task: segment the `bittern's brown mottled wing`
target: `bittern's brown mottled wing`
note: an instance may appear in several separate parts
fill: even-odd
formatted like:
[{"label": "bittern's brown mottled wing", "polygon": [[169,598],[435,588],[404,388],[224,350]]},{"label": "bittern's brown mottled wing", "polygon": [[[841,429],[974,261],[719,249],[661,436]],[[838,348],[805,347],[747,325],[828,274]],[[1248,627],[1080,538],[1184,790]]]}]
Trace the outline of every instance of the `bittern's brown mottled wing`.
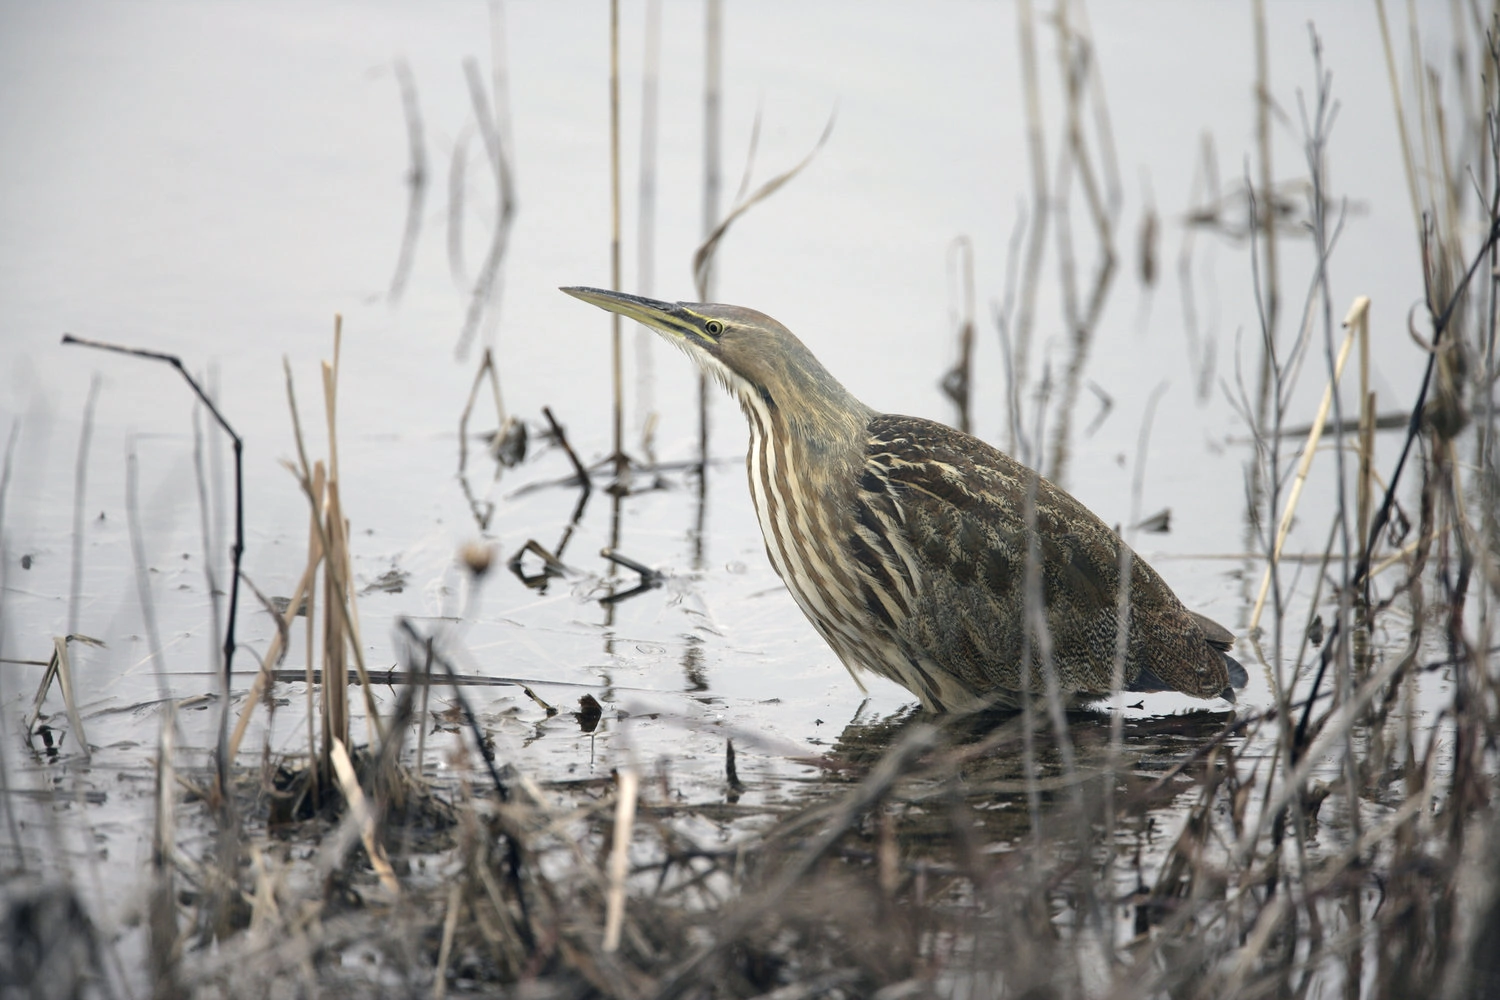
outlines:
[{"label": "bittern's brown mottled wing", "polygon": [[[1071,496],[1041,478],[1035,484],[1034,536],[1027,534],[1027,495],[1034,474],[996,449],[942,425],[917,418],[881,414],[870,421],[865,467],[847,499],[853,515],[852,548],[877,594],[895,595],[868,609],[894,632],[919,675],[942,668],[973,690],[1044,691],[1042,642],[1047,642],[1062,694],[1076,698],[1106,695],[1115,657],[1121,541],[1115,533]],[[1132,559],[1131,627],[1124,673],[1125,687],[1168,688],[1210,697],[1225,691],[1230,679],[1225,657],[1214,646],[1229,635],[1215,624],[1212,637],[1143,560]],[[1035,538],[1035,578],[1041,587],[1049,625],[1048,639],[1026,642],[1024,626],[1026,571],[1030,538]],[[1023,679],[1022,648],[1030,649],[1028,677]]]}]

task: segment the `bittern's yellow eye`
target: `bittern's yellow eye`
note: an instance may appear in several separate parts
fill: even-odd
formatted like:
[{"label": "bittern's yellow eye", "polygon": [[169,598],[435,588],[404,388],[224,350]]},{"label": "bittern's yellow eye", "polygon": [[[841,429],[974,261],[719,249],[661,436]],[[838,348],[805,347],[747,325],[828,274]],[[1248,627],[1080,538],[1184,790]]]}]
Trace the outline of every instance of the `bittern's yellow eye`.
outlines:
[{"label": "bittern's yellow eye", "polygon": [[705,325],[705,329],[708,334],[716,337],[723,333],[724,325],[721,321],[715,320],[708,320]]}]

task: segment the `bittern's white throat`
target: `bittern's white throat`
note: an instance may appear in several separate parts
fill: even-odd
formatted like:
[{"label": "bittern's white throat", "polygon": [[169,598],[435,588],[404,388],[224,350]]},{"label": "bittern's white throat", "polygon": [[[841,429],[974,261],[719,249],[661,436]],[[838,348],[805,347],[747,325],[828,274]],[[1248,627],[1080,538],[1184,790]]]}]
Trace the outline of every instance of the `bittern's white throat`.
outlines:
[{"label": "bittern's white throat", "polygon": [[[1022,691],[1045,693],[1049,669],[1070,704],[1108,696],[1115,672],[1122,539],[1080,502],[983,441],[926,419],[879,413],[852,396],[786,327],[756,311],[731,305],[665,302],[594,288],[569,287],[570,295],[652,327],[688,354],[737,398],[749,422],[748,479],[770,560],[808,618],[851,671],[866,667],[913,691],[927,709],[958,710],[1017,705]],[[1186,609],[1154,570],[1132,557],[1123,687],[1132,691],[1173,690],[1204,698],[1227,697],[1247,680],[1244,669],[1226,653],[1234,638],[1224,627]],[[1028,552],[1037,552],[1051,654],[1025,636],[1025,575]],[[1035,500],[1028,530],[1028,492]]]}]

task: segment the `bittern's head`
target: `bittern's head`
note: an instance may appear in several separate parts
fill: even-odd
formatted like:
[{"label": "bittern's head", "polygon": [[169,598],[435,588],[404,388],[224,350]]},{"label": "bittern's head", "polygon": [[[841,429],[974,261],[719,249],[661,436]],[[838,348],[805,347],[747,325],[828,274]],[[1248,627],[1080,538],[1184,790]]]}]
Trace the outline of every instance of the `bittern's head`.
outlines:
[{"label": "bittern's head", "polygon": [[870,412],[833,378],[796,336],[775,320],[755,310],[729,305],[697,303],[670,303],[622,293],[586,287],[561,288],[570,295],[653,328],[685,352],[735,396],[747,412],[771,410],[813,436],[862,429]]}]

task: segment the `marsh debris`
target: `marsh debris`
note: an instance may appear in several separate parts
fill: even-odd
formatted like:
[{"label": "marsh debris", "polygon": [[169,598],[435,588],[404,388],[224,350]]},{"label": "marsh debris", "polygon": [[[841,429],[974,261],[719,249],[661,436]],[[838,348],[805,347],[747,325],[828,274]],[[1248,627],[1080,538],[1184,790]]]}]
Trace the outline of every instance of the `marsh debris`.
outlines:
[{"label": "marsh debris", "polygon": [[593,733],[597,727],[603,715],[603,709],[597,699],[591,694],[584,694],[578,699],[579,709],[572,713],[578,724],[581,731],[585,733]]},{"label": "marsh debris", "polygon": [[361,597],[374,593],[399,594],[403,592],[410,579],[410,572],[394,566],[389,569],[364,586],[360,591]]}]

